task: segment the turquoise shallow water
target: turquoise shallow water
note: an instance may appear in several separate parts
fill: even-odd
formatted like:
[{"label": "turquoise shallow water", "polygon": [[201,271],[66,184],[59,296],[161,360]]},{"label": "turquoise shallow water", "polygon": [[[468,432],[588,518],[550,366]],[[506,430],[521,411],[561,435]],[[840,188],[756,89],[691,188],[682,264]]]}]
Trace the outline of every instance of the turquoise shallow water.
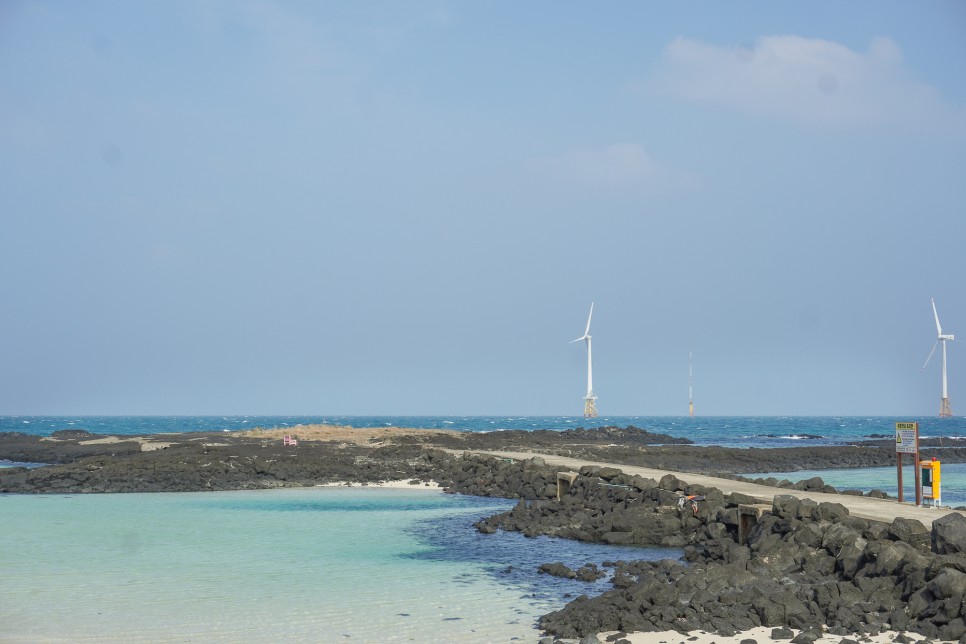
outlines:
[{"label": "turquoise shallow water", "polygon": [[[875,488],[896,496],[898,491],[897,468],[893,467],[827,470],[805,470],[794,472],[771,472],[746,474],[751,477],[772,477],[794,481],[798,481],[817,476],[822,478],[826,484],[831,485],[839,489],[859,489],[866,492]],[[966,505],[966,463],[942,464],[941,482],[942,486],[942,504],[956,507]],[[908,501],[915,498],[914,479],[915,473],[911,464],[907,463],[903,471],[904,500]]]},{"label": "turquoise shallow water", "polygon": [[595,592],[585,585],[534,574],[538,563],[561,560],[572,566],[605,559],[678,557],[676,550],[603,547],[545,538],[528,540],[517,534],[480,535],[470,524],[479,518],[510,507],[511,501],[449,495],[427,490],[388,490],[358,487],[215,493],[51,496],[0,496],[4,528],[0,533],[0,641],[251,642],[282,641],[341,642],[443,641],[450,642],[536,641],[535,619],[563,605],[566,593]]}]

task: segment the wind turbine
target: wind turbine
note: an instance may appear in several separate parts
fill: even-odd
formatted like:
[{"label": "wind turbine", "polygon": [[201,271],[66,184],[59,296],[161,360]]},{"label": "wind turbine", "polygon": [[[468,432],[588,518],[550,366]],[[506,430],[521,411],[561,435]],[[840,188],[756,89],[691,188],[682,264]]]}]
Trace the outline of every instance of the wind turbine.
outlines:
[{"label": "wind turbine", "polygon": [[954,335],[950,334],[944,335],[940,323],[934,299],[931,299],[936,325],[938,337],[922,368],[923,372],[935,352],[938,345],[942,342],[942,395],[939,418],[947,418],[952,416],[951,406],[949,402],[947,389],[946,342],[955,340]]},{"label": "wind turbine", "polygon": [[587,392],[585,399],[584,418],[594,418],[598,417],[598,412],[596,406],[597,397],[593,391],[592,360],[592,350],[590,330],[591,321],[593,310],[593,302],[591,305],[585,332],[582,336],[572,341],[571,344],[583,340],[586,342],[588,363],[588,377]]}]

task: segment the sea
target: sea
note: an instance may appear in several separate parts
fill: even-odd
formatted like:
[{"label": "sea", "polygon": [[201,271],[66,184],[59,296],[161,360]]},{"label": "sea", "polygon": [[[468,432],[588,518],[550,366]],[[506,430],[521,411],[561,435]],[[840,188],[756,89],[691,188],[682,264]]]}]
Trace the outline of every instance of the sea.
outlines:
[{"label": "sea", "polygon": [[786,447],[798,445],[838,445],[871,438],[895,437],[895,422],[919,422],[920,438],[944,438],[966,440],[966,417],[941,418],[933,417],[799,416],[720,416],[602,416],[593,420],[578,416],[76,416],[0,416],[0,431],[14,431],[45,436],[62,429],[85,429],[94,433],[117,434],[146,434],[205,431],[230,431],[256,428],[295,427],[308,424],[325,424],[364,428],[391,426],[481,432],[500,430],[565,430],[580,427],[621,426],[633,425],[652,431],[690,439],[698,445],[717,445],[727,447]]},{"label": "sea", "polygon": [[[580,595],[593,595],[609,588],[608,577],[592,583],[561,579],[536,572],[541,563],[561,562],[573,568],[623,559],[679,559],[680,550],[594,545],[547,537],[527,538],[515,533],[479,534],[472,525],[479,519],[510,508],[514,501],[450,495],[422,486],[400,489],[354,486],[226,492],[89,495],[0,495],[0,571],[0,642],[536,642],[541,638],[536,619]],[[632,425],[693,440],[697,444],[745,448],[808,445],[848,445],[857,441],[894,436],[895,421],[918,421],[922,437],[941,438],[956,446],[966,434],[966,419],[859,417],[602,417],[593,421],[577,417],[234,416],[128,416],[84,417],[0,416],[0,429],[44,436],[63,429],[84,429],[95,433],[128,434],[236,430],[324,423],[356,427],[388,426],[442,428],[473,432]],[[895,467],[773,474],[792,481],[817,475],[836,487],[879,489],[895,494]],[[966,464],[943,464],[943,504],[966,505]],[[907,499],[913,470],[905,475]]]}]

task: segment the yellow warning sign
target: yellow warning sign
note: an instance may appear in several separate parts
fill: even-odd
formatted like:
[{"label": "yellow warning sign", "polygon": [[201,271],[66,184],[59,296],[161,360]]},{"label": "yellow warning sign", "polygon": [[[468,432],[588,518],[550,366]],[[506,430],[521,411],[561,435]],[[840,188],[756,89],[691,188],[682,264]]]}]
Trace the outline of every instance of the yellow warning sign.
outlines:
[{"label": "yellow warning sign", "polygon": [[918,452],[918,422],[896,422],[896,453],[907,453],[914,454]]}]

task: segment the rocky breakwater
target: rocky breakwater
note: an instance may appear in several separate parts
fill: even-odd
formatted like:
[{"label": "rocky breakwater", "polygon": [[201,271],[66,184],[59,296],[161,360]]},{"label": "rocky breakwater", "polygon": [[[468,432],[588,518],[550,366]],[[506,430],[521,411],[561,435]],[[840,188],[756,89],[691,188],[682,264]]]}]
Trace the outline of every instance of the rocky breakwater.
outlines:
[{"label": "rocky breakwater", "polygon": [[[482,520],[476,527],[486,533],[501,529],[605,543],[683,547],[685,561],[614,562],[613,589],[594,598],[583,596],[541,619],[540,627],[558,637],[577,638],[604,631],[710,630],[726,636],[756,626],[797,628],[817,634],[824,628],[837,635],[876,633],[885,628],[914,631],[933,638],[966,641],[966,517],[954,513],[936,521],[930,531],[917,521],[898,518],[890,525],[851,517],[844,506],[778,495],[771,506],[756,505],[754,499],[690,484],[667,475],[660,481],[631,476],[610,468],[585,467],[559,502],[546,496],[521,501],[510,511]],[[740,512],[749,518],[743,531]]]}]

